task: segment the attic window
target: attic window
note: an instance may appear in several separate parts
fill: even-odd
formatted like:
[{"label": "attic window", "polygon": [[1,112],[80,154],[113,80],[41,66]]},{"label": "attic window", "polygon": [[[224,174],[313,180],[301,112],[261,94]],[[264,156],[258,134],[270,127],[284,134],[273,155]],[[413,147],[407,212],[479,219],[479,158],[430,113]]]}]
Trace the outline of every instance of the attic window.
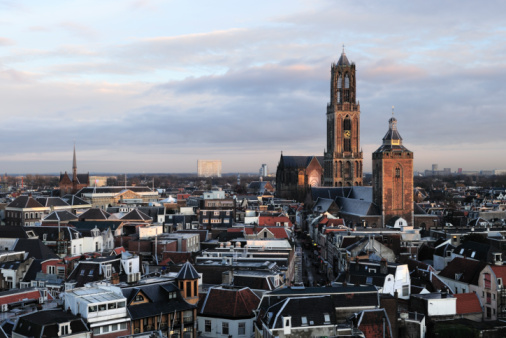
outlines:
[{"label": "attic window", "polygon": [[135,296],[135,300],[136,302],[139,301],[144,301],[144,297],[141,295],[139,294]]},{"label": "attic window", "polygon": [[476,253],[474,250],[471,255],[471,258],[474,258]]},{"label": "attic window", "polygon": [[306,316],[302,316],[301,319],[301,324],[302,326],[306,326],[308,325],[307,318]]},{"label": "attic window", "polygon": [[463,254],[464,252],[464,248],[462,248],[460,252],[460,254]]},{"label": "attic window", "polygon": [[330,322],[330,315],[328,313],[324,313],[324,322],[325,324],[329,324]]}]

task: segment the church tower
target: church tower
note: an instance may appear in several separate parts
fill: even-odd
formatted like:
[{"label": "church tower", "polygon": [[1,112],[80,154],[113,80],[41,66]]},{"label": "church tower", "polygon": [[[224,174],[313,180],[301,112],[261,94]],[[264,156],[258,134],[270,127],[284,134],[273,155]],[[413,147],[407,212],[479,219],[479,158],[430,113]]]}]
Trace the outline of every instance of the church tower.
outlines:
[{"label": "church tower", "polygon": [[349,186],[359,186],[363,185],[362,170],[363,172],[363,156],[360,146],[360,106],[356,101],[356,71],[355,64],[349,62],[343,49],[343,51],[338,62],[331,65],[331,79],[330,102],[327,106],[327,149],[324,155],[324,185],[336,187]]},{"label": "church tower", "polygon": [[413,192],[413,153],[407,149],[402,145],[402,139],[397,129],[397,120],[392,116],[389,121],[389,129],[383,140],[383,144],[372,154],[373,176],[373,201],[381,210],[383,226],[392,222],[399,217],[403,218],[409,225],[414,225],[414,216],[413,211],[414,207]]}]

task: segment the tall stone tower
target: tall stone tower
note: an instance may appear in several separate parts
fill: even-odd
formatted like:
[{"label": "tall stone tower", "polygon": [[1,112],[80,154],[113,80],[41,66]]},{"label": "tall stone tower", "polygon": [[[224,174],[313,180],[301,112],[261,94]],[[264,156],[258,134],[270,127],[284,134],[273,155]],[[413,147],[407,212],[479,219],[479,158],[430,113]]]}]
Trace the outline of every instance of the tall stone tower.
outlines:
[{"label": "tall stone tower", "polygon": [[381,209],[383,226],[388,223],[395,217],[401,217],[410,225],[414,225],[414,217],[413,210],[414,206],[413,195],[413,153],[407,149],[402,145],[402,139],[397,129],[397,120],[392,116],[389,121],[389,129],[383,140],[383,144],[372,154],[373,176],[373,202]]},{"label": "tall stone tower", "polygon": [[363,185],[362,173],[363,169],[363,156],[360,146],[360,106],[356,101],[356,73],[355,64],[349,62],[343,49],[343,51],[338,62],[331,65],[331,81],[330,102],[327,106],[327,149],[324,155],[324,185],[336,187],[347,186],[359,186]]}]

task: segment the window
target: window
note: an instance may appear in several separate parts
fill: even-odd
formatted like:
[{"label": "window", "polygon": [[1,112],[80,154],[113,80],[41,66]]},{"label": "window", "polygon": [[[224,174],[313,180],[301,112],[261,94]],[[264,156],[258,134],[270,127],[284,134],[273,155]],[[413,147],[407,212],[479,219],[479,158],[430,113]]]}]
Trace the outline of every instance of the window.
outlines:
[{"label": "window", "polygon": [[88,312],[90,313],[95,312],[97,312],[98,309],[96,305],[90,305],[88,308]]},{"label": "window", "polygon": [[211,320],[205,320],[205,329],[204,327],[205,332],[211,332]]},{"label": "window", "polygon": [[325,324],[329,324],[330,322],[330,315],[328,313],[324,313],[324,322]]},{"label": "window", "polygon": [[218,211],[214,211],[213,214],[213,216],[219,216],[220,214],[220,212]]},{"label": "window", "polygon": [[55,274],[56,268],[55,270],[55,266],[47,266],[47,274]]},{"label": "window", "polygon": [[144,297],[142,295],[138,294],[135,296],[135,300],[136,302],[139,301],[144,301]]},{"label": "window", "polygon": [[109,264],[110,265],[105,265],[104,268],[104,277],[106,278],[110,278],[111,276],[111,265]]},{"label": "window", "polygon": [[400,176],[400,169],[398,166],[395,170],[395,176],[396,178],[400,178],[401,174]]},{"label": "window", "polygon": [[228,335],[229,333],[229,327],[228,322],[222,322],[222,334],[224,334]]},{"label": "window", "polygon": [[484,273],[484,286],[486,289],[490,289],[491,287],[491,277],[489,273]]},{"label": "window", "polygon": [[246,333],[246,323],[244,322],[239,322],[238,325],[238,335],[245,335]]},{"label": "window", "polygon": [[306,316],[302,316],[301,319],[301,324],[302,326],[306,326],[308,325],[307,318]]},{"label": "window", "polygon": [[68,323],[65,323],[59,324],[59,336],[69,335],[71,332],[70,327],[70,323],[66,322]]},{"label": "window", "polygon": [[409,296],[409,286],[407,285],[403,285],[402,290],[402,295],[405,296]]}]

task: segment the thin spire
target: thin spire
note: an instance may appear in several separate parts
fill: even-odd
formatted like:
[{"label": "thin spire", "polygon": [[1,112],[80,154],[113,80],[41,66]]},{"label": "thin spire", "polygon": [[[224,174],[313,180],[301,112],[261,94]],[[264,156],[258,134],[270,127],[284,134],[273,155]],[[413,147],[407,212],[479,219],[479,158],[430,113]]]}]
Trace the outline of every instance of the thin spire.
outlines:
[{"label": "thin spire", "polygon": [[76,154],[75,143],[74,141],[73,157],[73,169],[77,169],[76,158]]},{"label": "thin spire", "polygon": [[394,115],[394,108],[396,107],[392,106],[392,118]]}]

